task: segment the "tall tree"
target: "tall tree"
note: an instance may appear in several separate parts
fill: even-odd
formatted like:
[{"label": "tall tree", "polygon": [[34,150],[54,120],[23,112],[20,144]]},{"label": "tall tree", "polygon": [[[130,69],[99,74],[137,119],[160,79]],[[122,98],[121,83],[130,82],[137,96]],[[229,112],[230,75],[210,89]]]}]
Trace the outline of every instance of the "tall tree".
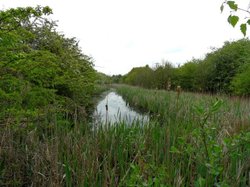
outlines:
[{"label": "tall tree", "polygon": [[67,38],[56,31],[56,23],[49,19],[48,15],[52,14],[52,10],[48,7],[38,6],[34,8],[31,7],[11,9],[0,12],[0,81],[0,98],[1,102],[9,103],[0,111],[12,110],[14,115],[18,113],[31,113],[28,111],[34,111],[35,116],[45,112],[52,106],[58,111],[65,111],[72,114],[81,110],[83,112],[89,108],[92,103],[90,99],[93,93],[95,77],[95,72],[91,58],[83,54],[75,38]]}]

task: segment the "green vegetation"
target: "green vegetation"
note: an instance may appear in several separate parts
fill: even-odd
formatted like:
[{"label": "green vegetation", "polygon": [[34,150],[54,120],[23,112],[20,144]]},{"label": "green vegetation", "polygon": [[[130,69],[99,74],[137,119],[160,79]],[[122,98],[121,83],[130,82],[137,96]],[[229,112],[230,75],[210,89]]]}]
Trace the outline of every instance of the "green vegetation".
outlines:
[{"label": "green vegetation", "polygon": [[88,111],[92,104],[91,97],[95,91],[94,82],[96,78],[96,74],[90,57],[83,55],[75,38],[67,38],[63,35],[56,32],[56,24],[47,17],[53,12],[49,7],[39,7],[33,8],[29,7],[25,8],[10,9],[5,11],[0,11],[0,101],[1,103],[0,116],[1,123],[11,125],[21,123],[40,121],[40,123],[55,123],[47,121],[48,117],[52,119],[58,118],[61,120],[74,118],[74,116],[78,116],[76,120],[85,118]]},{"label": "green vegetation", "polygon": [[[180,85],[184,90],[249,95],[250,52],[250,44],[248,39],[225,43],[222,49],[217,49],[210,53],[202,60],[195,59],[177,68],[166,62],[152,69],[148,66],[135,68],[124,77],[120,75],[110,77],[96,72],[93,68],[92,59],[82,53],[75,38],[67,38],[56,31],[56,23],[47,17],[52,13],[50,7],[32,7],[5,10],[0,12],[0,170],[0,186],[160,186],[246,186],[250,184],[249,172],[250,138],[250,106],[249,99],[245,98],[218,96],[212,96],[203,94],[183,93],[179,87],[178,92],[169,91]],[[149,90],[141,88],[128,86],[116,86],[116,90],[133,106],[150,114],[151,118],[150,123],[143,126],[137,122],[127,126],[126,121],[119,121],[114,125],[100,125],[96,130],[87,119],[93,109],[94,99],[97,95],[108,88],[111,83],[120,83],[122,82],[147,88],[165,89],[170,90]]]},{"label": "green vegetation", "polygon": [[123,78],[123,83],[139,86],[146,88],[169,89],[174,90],[178,85],[186,91],[188,91],[218,93],[222,93],[244,95],[249,95],[249,85],[250,47],[250,41],[248,39],[244,39],[234,42],[226,42],[222,48],[216,49],[206,55],[205,59],[194,59],[179,67],[174,67],[168,62],[164,62],[151,69],[149,66],[134,68],[127,74]]},{"label": "green vegetation", "polygon": [[96,131],[85,123],[79,123],[73,127],[66,127],[64,122],[59,121],[41,132],[43,124],[37,122],[35,128],[8,126],[1,130],[1,171],[1,185],[20,186],[20,185],[81,186],[211,186],[245,186],[249,183],[250,127],[250,105],[249,100],[236,98],[218,97],[200,94],[180,93],[179,98],[175,92],[158,91],[126,86],[117,86],[117,91],[129,102],[139,109],[150,112],[152,117],[151,123],[142,127],[136,123],[129,126],[123,121],[111,126],[101,126]]},{"label": "green vegetation", "polygon": [[220,8],[222,13],[223,11],[225,6],[229,7],[230,11],[230,15],[228,17],[228,21],[234,28],[240,20],[240,16],[242,20],[243,20],[240,25],[240,29],[243,35],[246,36],[247,30],[247,26],[249,26],[250,25],[250,21],[249,17],[250,13],[249,9],[250,7],[248,4],[248,8],[243,8],[239,7],[237,1],[231,1],[225,0],[222,4]]},{"label": "green vegetation", "polygon": [[[36,184],[46,184],[47,179],[43,179],[43,170],[58,164],[56,160],[50,163],[39,152],[46,152],[45,148],[48,142],[53,141],[54,135],[57,131],[57,128],[65,128],[65,130],[86,120],[89,110],[92,109],[93,102],[92,97],[97,91],[95,85],[96,73],[93,67],[92,59],[82,53],[75,38],[67,38],[56,31],[56,23],[48,18],[52,11],[49,7],[38,7],[34,8],[31,7],[11,9],[4,11],[0,11],[0,117],[0,135],[1,139],[0,148],[0,186],[22,186]],[[37,174],[41,174],[42,178],[37,179]],[[45,172],[46,176],[54,174]],[[33,168],[40,168],[37,171]]]},{"label": "green vegetation", "polygon": [[150,131],[143,143],[138,161],[131,166],[131,171],[128,179],[130,186],[153,186],[161,186],[246,186],[250,179],[248,175],[250,168],[249,162],[250,148],[250,104],[248,99],[232,98],[218,96],[216,97],[202,94],[182,93],[178,96],[178,93],[172,92],[149,90],[133,87],[124,86],[117,88],[118,92],[130,103],[136,107],[150,112],[156,123],[151,122],[145,130],[149,127]]}]

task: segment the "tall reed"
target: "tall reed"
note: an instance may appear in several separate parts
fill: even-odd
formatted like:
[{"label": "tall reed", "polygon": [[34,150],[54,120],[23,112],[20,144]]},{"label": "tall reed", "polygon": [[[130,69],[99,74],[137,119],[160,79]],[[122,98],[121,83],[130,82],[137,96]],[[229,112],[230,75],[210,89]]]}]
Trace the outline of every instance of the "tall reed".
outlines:
[{"label": "tall reed", "polygon": [[[135,107],[151,114],[151,121],[143,126],[138,122],[127,125],[125,121],[118,122],[114,125],[101,125],[95,129],[89,123],[72,119],[74,124],[63,116],[51,114],[48,118],[47,123],[40,123],[36,121],[21,125],[17,123],[15,126],[5,125],[1,127],[0,134],[0,186],[245,186],[249,185],[249,175],[250,167],[249,163],[250,147],[250,103],[248,99],[243,99],[187,93],[182,92],[179,97],[179,106],[176,106],[176,93],[172,92],[149,90],[133,87],[124,86],[115,88],[131,106]],[[224,102],[218,107],[213,105],[219,100]]]}]

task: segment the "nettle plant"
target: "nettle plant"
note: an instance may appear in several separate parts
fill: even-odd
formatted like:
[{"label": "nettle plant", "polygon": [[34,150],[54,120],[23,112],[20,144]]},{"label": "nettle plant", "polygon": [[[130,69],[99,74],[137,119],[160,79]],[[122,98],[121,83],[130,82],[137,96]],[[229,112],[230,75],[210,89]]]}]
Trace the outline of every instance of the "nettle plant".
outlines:
[{"label": "nettle plant", "polygon": [[242,20],[241,19],[240,29],[243,35],[246,36],[247,29],[247,25],[250,25],[250,1],[247,8],[243,8],[239,7],[239,5],[234,1],[227,1],[227,0],[223,2],[220,8],[222,13],[223,11],[225,6],[229,7],[230,9],[230,15],[228,17],[228,21],[234,28],[236,25],[240,20],[240,18],[239,14],[243,14],[241,15],[245,18]]}]

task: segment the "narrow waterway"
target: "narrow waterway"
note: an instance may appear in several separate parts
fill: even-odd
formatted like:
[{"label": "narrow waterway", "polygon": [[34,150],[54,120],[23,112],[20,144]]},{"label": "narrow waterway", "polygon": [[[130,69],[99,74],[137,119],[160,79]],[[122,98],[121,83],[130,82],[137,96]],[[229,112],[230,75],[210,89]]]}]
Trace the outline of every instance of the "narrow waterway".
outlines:
[{"label": "narrow waterway", "polygon": [[121,96],[116,93],[116,92],[113,91],[108,93],[107,94],[98,104],[93,115],[94,119],[94,123],[95,125],[104,124],[112,124],[122,122],[124,122],[128,124],[131,124],[136,121],[140,123],[140,124],[144,124],[148,122],[150,118],[146,115],[141,114],[135,111],[126,104],[126,103]]}]

